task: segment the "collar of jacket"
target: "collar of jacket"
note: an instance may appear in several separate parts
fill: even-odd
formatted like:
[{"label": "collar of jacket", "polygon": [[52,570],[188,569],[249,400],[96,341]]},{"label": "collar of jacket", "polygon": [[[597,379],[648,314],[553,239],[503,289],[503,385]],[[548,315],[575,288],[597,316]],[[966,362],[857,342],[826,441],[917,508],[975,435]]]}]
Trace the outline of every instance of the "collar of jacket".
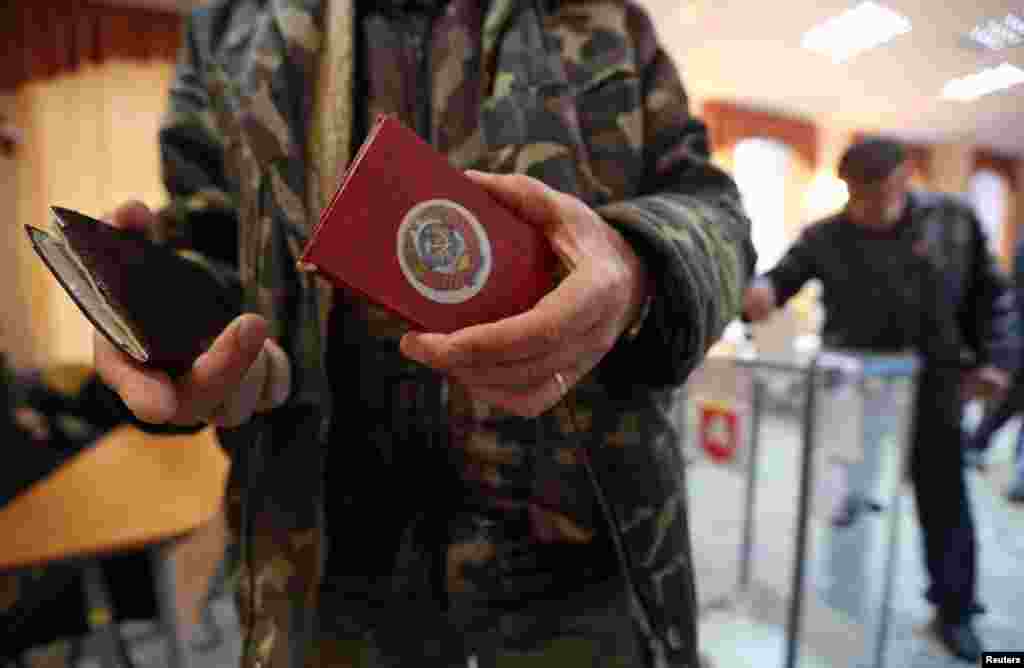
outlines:
[{"label": "collar of jacket", "polygon": [[[231,86],[236,102],[237,116],[245,136],[254,137],[250,144],[255,164],[266,165],[271,172],[290,173],[289,189],[270,187],[272,196],[280,200],[278,209],[285,213],[287,227],[308,237],[315,222],[306,204],[287,197],[286,189],[301,195],[305,190],[309,174],[296,166],[306,166],[307,120],[312,115],[314,88],[323,38],[324,0],[269,0],[270,23],[255,28],[249,48],[265,62],[278,61],[276,67],[253,67]],[[533,11],[537,4],[528,0],[488,0],[482,38],[483,58],[487,61],[494,58],[506,28],[513,22],[520,11]],[[387,0],[396,3],[442,3],[444,0]],[[347,11],[354,11],[355,0],[328,0],[347,4]],[[271,130],[272,140],[267,140],[267,129]],[[300,174],[304,182],[296,182],[295,178]]]},{"label": "collar of jacket", "polygon": [[[243,142],[251,158],[246,163],[259,166],[260,175],[242,175],[245,179],[258,183],[261,197],[278,213],[273,220],[284,228],[290,261],[297,262],[317,222],[318,178],[308,159],[308,120],[311,116],[323,42],[324,0],[267,0],[265,20],[253,21],[246,49],[253,64],[229,76],[227,65],[212,64],[211,96],[221,98],[216,106],[229,111],[224,120],[237,126],[230,133]],[[505,35],[522,11],[535,11],[536,6],[529,0],[484,0],[486,4],[481,41],[483,62],[495,62]],[[314,281],[311,274],[302,273],[298,279],[303,289],[315,291],[320,323],[319,336],[324,337],[333,292],[328,281]],[[333,8],[348,15],[354,14],[356,0],[328,0],[340,5]],[[340,48],[354,48],[354,31],[350,43]],[[351,104],[351,95],[346,95],[346,103]]]}]

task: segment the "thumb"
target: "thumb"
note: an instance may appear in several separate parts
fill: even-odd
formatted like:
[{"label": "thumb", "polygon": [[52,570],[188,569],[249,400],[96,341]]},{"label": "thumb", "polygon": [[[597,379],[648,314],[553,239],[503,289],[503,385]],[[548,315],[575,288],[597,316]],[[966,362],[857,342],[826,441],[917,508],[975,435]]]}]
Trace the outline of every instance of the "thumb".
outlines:
[{"label": "thumb", "polygon": [[221,334],[209,349],[198,358],[187,375],[182,389],[183,399],[173,421],[177,424],[191,424],[206,419],[220,406],[236,394],[262,350],[267,336],[267,322],[260,316],[248,313],[237,317]]},{"label": "thumb", "polygon": [[539,180],[523,174],[494,174],[469,170],[464,173],[471,180],[485,188],[496,200],[521,219],[539,229],[548,241],[552,249],[568,270],[572,270],[580,264],[586,254],[579,246],[586,241],[586,235],[580,235],[562,222],[575,213],[573,205],[568,197]]},{"label": "thumb", "polygon": [[492,196],[518,216],[531,223],[545,227],[559,220],[556,197],[558,193],[543,182],[523,174],[494,174],[471,170],[464,172],[468,178],[486,189]]},{"label": "thumb", "polygon": [[135,199],[124,203],[116,208],[113,213],[104,216],[103,220],[113,226],[121,229],[142,232],[146,231],[153,223],[155,216],[145,204]]}]

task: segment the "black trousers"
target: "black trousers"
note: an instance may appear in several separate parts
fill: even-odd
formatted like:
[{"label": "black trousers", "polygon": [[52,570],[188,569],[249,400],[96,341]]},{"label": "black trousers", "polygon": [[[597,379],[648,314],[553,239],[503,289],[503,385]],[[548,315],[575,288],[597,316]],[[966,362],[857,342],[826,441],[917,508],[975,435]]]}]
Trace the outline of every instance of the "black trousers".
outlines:
[{"label": "black trousers", "polygon": [[926,367],[919,379],[913,437],[910,456],[910,472],[924,544],[925,562],[930,579],[929,600],[937,606],[939,614],[949,621],[960,621],[968,617],[975,602],[977,576],[976,569],[977,548],[974,524],[962,461],[962,432],[961,423],[963,404],[960,395],[960,371]]}]

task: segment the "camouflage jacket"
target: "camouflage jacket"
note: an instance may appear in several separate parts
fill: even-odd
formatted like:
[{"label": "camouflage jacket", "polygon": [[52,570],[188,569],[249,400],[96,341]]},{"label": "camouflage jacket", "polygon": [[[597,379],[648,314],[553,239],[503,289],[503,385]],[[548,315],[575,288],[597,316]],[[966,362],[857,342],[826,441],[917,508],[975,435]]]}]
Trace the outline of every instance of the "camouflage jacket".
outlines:
[{"label": "camouflage jacket", "polygon": [[[494,0],[486,8],[479,51],[470,59],[459,48],[434,47],[431,91],[435,140],[444,133],[443,149],[453,166],[499,172],[525,172],[585,201],[635,245],[658,283],[649,316],[637,339],[622,341],[573,392],[582,434],[571,434],[556,410],[543,418],[543,451],[553,460],[573,447],[586,447],[615,534],[621,537],[624,567],[633,584],[635,617],[660,664],[696,664],[696,608],[686,512],[683,461],[666,412],[671,389],[683,382],[740,307],[741,292],[755,262],[747,221],[732,179],[710,164],[705,126],[691,115],[676,70],[659,46],[647,16],[630,2],[543,3]],[[314,82],[322,38],[323,6],[315,0],[214,2],[191,15],[161,139],[165,181],[172,198],[155,236],[160,240],[237,266],[249,309],[265,315],[293,363],[293,394],[286,405],[250,427],[223,434],[224,441],[246,460],[244,471],[252,533],[244,534],[253,571],[239,580],[252,618],[252,665],[301,665],[303,635],[309,628],[322,568],[322,488],[324,449],[332,404],[325,366],[328,318],[334,291],[318,278],[297,272],[294,266],[319,212],[318,178],[307,151]],[[460,82],[480,86],[480,118],[449,125],[446,104]],[[469,59],[480,67],[470,78],[463,71]]]},{"label": "camouflage jacket", "polygon": [[[821,279],[826,317],[822,335],[829,346],[889,349],[915,348],[931,366],[958,367],[990,364],[1012,371],[1017,367],[1019,353],[1013,292],[989,250],[981,226],[970,207],[946,194],[913,192],[904,220],[890,233],[880,235],[850,223],[842,213],[807,228],[775,268],[767,273],[777,291],[780,304],[794,295],[808,279]],[[870,303],[870,315],[857,306]]]}]

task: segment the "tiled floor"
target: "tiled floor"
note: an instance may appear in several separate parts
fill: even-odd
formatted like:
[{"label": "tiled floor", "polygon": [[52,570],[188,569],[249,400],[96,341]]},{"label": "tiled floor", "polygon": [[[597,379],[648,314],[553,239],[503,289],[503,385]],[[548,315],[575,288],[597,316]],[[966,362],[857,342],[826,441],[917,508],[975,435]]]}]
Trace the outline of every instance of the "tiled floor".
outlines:
[{"label": "tiled floor", "polygon": [[[715,667],[782,668],[785,654],[785,622],[790,599],[798,487],[800,426],[797,420],[778,415],[766,417],[762,424],[752,583],[745,596],[735,597],[745,483],[742,472],[699,461],[690,467],[691,510],[699,592],[703,609],[701,625],[702,651]],[[798,666],[802,668],[873,666],[876,620],[871,619],[872,601],[879,600],[884,581],[886,512],[862,517],[852,528],[832,532],[825,521],[830,485],[816,484],[816,500],[810,534],[812,548],[805,563],[810,585],[805,601]],[[977,619],[977,627],[990,649],[1024,650],[1024,533],[1024,507],[1010,505],[1002,495],[1011,474],[1012,440],[1017,424],[1012,424],[996,439],[986,473],[968,473],[980,541],[980,596],[989,613]],[[921,597],[925,584],[912,496],[905,493],[899,518],[900,546],[896,555],[885,667],[965,666],[947,655],[924,630],[932,613]],[[225,599],[213,607],[225,637],[212,651],[194,653],[193,668],[235,666],[240,646],[233,608]],[[132,646],[139,666],[165,666],[161,642],[144,633]],[[849,440],[851,419],[845,407],[825,419],[832,441]],[[815,469],[818,474],[829,471],[820,460]],[[886,479],[884,465],[876,477]]]},{"label": "tiled floor", "polygon": [[[728,607],[719,604],[735,592],[744,490],[742,474],[701,461],[692,467],[690,478],[694,538],[700,595],[705,610],[701,624],[703,650],[716,666],[784,666],[786,615],[790,601],[799,464],[799,423],[793,418],[768,417],[763,423],[757,503],[753,585],[746,596],[734,597]],[[820,511],[812,519],[810,558],[805,563],[811,588],[804,601],[803,630],[797,666],[874,666],[877,621],[863,611],[881,600],[885,558],[884,513],[865,516],[849,530],[829,531]],[[1011,474],[1012,438],[1017,426],[1012,424],[996,439],[985,474],[968,473],[980,544],[980,597],[989,611],[975,623],[989,649],[1024,651],[1024,611],[1018,602],[1024,599],[1024,507],[1010,505],[1002,495]],[[899,524],[900,541],[895,561],[891,615],[884,666],[965,666],[947,655],[926,630],[932,612],[921,596],[926,585],[921,558],[920,539],[911,494],[903,493]],[[828,485],[818,485],[817,508],[827,507]],[[843,564],[829,569],[829,559]]]}]

